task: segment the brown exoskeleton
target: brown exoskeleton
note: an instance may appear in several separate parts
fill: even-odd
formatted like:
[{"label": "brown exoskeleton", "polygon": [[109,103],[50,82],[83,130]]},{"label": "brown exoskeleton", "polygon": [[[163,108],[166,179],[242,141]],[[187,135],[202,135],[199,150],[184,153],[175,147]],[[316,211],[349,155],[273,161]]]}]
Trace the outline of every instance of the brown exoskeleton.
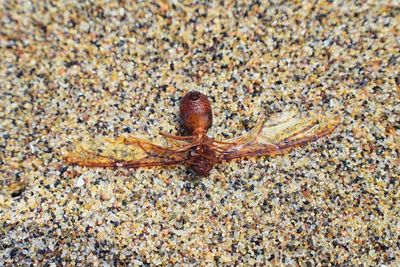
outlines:
[{"label": "brown exoskeleton", "polygon": [[339,120],[321,116],[311,116],[301,117],[295,112],[288,112],[282,113],[269,120],[264,120],[246,135],[225,141],[218,141],[208,136],[207,132],[212,124],[213,117],[210,103],[206,96],[196,91],[191,91],[182,98],[180,106],[180,117],[183,125],[190,135],[186,136],[178,136],[162,133],[160,134],[173,142],[170,146],[161,146],[145,140],[134,137],[119,137],[115,139],[107,138],[78,144],[74,152],[66,154],[65,160],[70,163],[92,167],[120,167],[131,168],[155,166],[163,166],[183,164],[201,176],[208,175],[213,166],[221,161],[250,156],[272,155],[281,154],[292,148],[318,139],[334,130]]}]

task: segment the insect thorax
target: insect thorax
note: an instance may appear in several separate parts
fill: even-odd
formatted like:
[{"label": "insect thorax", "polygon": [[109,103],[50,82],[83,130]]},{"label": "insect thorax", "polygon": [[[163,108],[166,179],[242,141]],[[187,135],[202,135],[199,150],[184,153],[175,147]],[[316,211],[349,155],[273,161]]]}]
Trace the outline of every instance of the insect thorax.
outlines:
[{"label": "insect thorax", "polygon": [[193,147],[189,152],[188,157],[188,162],[189,168],[193,170],[196,173],[202,176],[206,176],[214,166],[216,159],[215,151],[211,149],[208,145],[201,145]]}]

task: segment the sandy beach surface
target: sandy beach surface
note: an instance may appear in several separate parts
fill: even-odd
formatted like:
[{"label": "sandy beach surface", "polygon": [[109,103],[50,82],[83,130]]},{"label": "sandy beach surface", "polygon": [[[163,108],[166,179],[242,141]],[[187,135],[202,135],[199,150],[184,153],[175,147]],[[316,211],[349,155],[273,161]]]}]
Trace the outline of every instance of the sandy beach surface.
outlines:
[{"label": "sandy beach surface", "polygon": [[[400,159],[400,72],[400,6],[398,1],[319,1],[308,3],[301,1],[224,1],[202,4],[196,2],[70,1],[47,2],[41,1],[0,1],[0,266],[113,266],[117,265],[148,266],[162,265],[293,266],[400,266]],[[185,167],[125,169],[105,169],[70,166],[62,160],[63,153],[77,140],[102,136],[114,137],[128,134],[150,139],[158,138],[160,131],[182,135],[178,114],[180,98],[190,90],[198,90],[210,98],[215,120],[208,134],[220,140],[242,135],[258,123],[259,118],[290,108],[298,108],[301,112],[334,113],[340,115],[341,123],[331,135],[281,156],[252,158],[221,163],[214,168],[208,177],[196,178]]]}]

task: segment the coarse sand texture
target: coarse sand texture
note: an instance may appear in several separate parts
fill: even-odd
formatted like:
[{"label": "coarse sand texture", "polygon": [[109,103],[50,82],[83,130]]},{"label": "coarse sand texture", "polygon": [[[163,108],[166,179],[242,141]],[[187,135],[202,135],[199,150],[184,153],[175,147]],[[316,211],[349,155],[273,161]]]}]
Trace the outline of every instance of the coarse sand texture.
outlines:
[{"label": "coarse sand texture", "polygon": [[[400,71],[400,5],[398,1],[223,1],[214,2],[142,1],[11,1],[0,1],[0,266],[175,266],[282,266],[400,266]],[[213,123],[208,133],[220,141],[245,134],[258,124],[260,118],[288,109],[325,114],[340,114],[340,124],[329,136],[276,157],[262,156],[224,162],[215,166],[206,177],[198,178],[183,166],[130,169],[122,168],[108,169],[73,166],[63,161],[64,152],[81,140],[128,135],[155,140],[164,132],[176,135],[183,135],[179,119],[179,100],[192,89],[208,96],[213,112]]]}]

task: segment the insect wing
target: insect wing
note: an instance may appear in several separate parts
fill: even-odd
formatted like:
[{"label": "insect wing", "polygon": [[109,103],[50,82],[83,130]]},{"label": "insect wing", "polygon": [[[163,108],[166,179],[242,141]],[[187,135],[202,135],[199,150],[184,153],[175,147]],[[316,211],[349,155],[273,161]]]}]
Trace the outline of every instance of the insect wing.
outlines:
[{"label": "insect wing", "polygon": [[95,167],[131,167],[131,168],[147,166],[158,166],[173,165],[181,163],[184,159],[182,153],[176,153],[171,149],[160,146],[145,140],[134,137],[120,137],[115,139],[109,138],[104,138],[82,142],[76,145],[74,151],[66,154],[65,160],[70,163],[82,166]]},{"label": "insect wing", "polygon": [[278,114],[260,123],[246,135],[226,141],[229,143],[221,153],[221,158],[225,159],[229,159],[247,156],[264,155],[272,155],[284,153],[289,149],[315,140],[328,134],[335,129],[339,121],[333,117],[319,115],[313,114],[301,117],[297,111],[290,111]]}]

